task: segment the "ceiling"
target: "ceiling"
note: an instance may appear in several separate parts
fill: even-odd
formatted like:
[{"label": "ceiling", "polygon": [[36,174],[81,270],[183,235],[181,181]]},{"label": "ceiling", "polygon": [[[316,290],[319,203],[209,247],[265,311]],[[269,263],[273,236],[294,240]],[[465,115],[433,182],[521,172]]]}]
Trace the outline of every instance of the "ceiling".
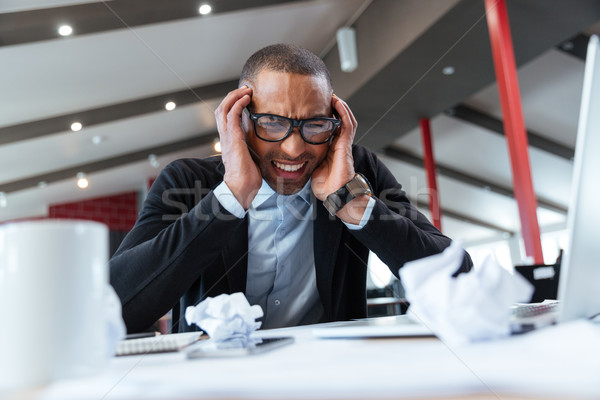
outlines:
[{"label": "ceiling", "polygon": [[[421,209],[427,213],[426,183],[418,119],[430,117],[442,210],[443,233],[467,243],[479,243],[518,234],[521,226],[513,194],[509,156],[502,130],[502,117],[495,80],[483,0],[321,0],[315,1],[205,0],[214,7],[210,15],[198,15],[199,0],[114,0],[105,2],[64,0],[0,0],[0,191],[6,194],[0,203],[0,221],[45,216],[49,205],[135,190],[144,191],[150,178],[169,162],[180,157],[203,157],[214,153],[212,145],[217,135],[213,112],[226,93],[235,87],[244,61],[257,49],[275,42],[299,43],[322,57],[330,69],[336,94],[347,100],[360,123],[355,142],[376,150]],[[600,31],[600,0],[507,0],[515,49],[535,192],[539,201],[538,218],[542,231],[564,227],[567,210],[587,39]],[[356,28],[359,65],[352,73],[341,72],[335,36],[337,29],[348,25]],[[77,172],[86,173],[91,185],[83,191],[75,185]],[[66,38],[57,35],[57,27],[65,22],[73,26],[74,33]],[[77,120],[84,125],[80,132],[71,132],[70,125]],[[172,112],[163,107],[168,100],[178,104]],[[154,154],[161,166],[150,164],[149,155]],[[449,65],[455,70],[451,76],[442,73]]]}]

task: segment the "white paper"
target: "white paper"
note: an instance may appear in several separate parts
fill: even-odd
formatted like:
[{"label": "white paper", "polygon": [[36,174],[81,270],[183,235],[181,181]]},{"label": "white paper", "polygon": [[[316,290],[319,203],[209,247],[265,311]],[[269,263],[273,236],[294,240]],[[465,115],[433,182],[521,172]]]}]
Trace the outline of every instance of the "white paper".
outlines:
[{"label": "white paper", "polygon": [[454,242],[443,253],[407,263],[399,271],[407,299],[410,303],[409,313],[424,324],[443,340],[453,344],[462,344],[473,341],[494,339],[508,336],[510,332],[510,306],[515,303],[529,301],[533,292],[533,286],[518,274],[512,274],[500,266],[492,257],[488,257],[479,265],[475,265],[471,271],[452,277],[463,262],[464,251],[458,242]]},{"label": "white paper", "polygon": [[255,341],[250,339],[250,334],[261,326],[261,322],[256,322],[256,319],[263,316],[263,312],[260,306],[256,305],[251,307],[243,293],[238,292],[230,295],[226,294],[222,294],[213,298],[209,297],[196,306],[190,306],[186,309],[185,318],[189,325],[195,324],[208,334],[211,343],[217,343],[221,347],[245,347],[254,343]]}]

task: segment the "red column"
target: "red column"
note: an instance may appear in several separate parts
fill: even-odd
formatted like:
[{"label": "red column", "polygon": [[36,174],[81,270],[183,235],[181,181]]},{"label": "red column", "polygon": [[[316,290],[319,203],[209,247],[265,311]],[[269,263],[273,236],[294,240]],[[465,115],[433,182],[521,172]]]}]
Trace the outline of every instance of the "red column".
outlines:
[{"label": "red column", "polygon": [[430,200],[429,205],[433,223],[435,227],[441,231],[441,213],[439,201],[439,194],[437,186],[435,161],[434,161],[431,135],[430,122],[428,118],[424,118],[420,120],[424,158],[424,164],[427,176],[428,185],[428,189],[430,193]]},{"label": "red column", "polygon": [[533,187],[528,150],[528,144],[522,110],[514,52],[505,0],[484,0],[485,2],[487,20],[503,117],[503,123],[509,149],[512,171],[515,197],[518,204],[523,238],[527,255],[533,258],[535,263],[543,263],[543,258],[537,214],[537,201]]}]

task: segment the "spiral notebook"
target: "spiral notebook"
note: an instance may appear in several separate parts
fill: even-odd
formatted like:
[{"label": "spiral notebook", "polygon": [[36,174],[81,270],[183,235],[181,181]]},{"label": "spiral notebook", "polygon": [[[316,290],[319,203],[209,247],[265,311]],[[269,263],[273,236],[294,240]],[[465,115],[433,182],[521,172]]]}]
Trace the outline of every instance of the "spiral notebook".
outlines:
[{"label": "spiral notebook", "polygon": [[201,332],[185,332],[187,333],[161,334],[150,337],[123,340],[118,343],[115,356],[135,355],[156,353],[175,352],[179,351],[200,340],[208,337]]}]

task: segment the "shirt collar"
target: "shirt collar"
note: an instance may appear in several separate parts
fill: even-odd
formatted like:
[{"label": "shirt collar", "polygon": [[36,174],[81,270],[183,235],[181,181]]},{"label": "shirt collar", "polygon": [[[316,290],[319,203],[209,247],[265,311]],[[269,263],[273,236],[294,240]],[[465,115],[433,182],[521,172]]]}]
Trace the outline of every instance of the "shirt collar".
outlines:
[{"label": "shirt collar", "polygon": [[308,204],[311,205],[311,196],[312,192],[311,187],[311,179],[309,179],[303,188],[298,192],[294,194],[288,196],[277,194],[268,184],[263,178],[262,183],[260,188],[252,202],[251,206],[255,209],[262,205],[266,201],[274,195],[279,196],[285,197],[285,198],[289,197],[298,196]]},{"label": "shirt collar", "polygon": [[251,204],[252,208],[256,209],[272,196],[275,192],[267,183],[263,178],[262,183],[262,184]]},{"label": "shirt collar", "polygon": [[296,195],[298,196],[308,204],[310,205],[311,203],[311,197],[312,191],[311,184],[311,180],[309,177],[309,179],[303,188]]}]

